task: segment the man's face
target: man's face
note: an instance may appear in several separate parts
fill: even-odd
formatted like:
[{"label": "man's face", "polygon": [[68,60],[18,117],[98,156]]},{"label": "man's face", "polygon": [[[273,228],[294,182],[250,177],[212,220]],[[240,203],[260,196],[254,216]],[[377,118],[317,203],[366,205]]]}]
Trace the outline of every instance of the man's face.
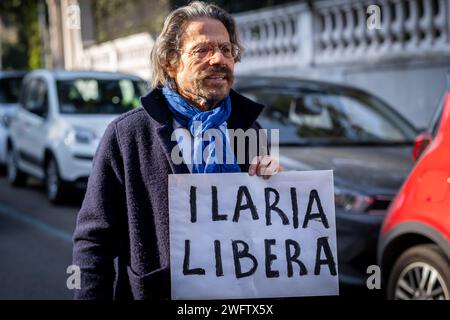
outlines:
[{"label": "man's face", "polygon": [[[229,94],[234,78],[234,59],[226,56],[222,53],[221,48],[229,48],[231,44],[228,32],[224,25],[219,20],[208,18],[197,18],[187,23],[181,42],[180,58],[177,64],[168,68],[169,76],[174,79],[177,87],[178,93],[201,110],[204,111],[209,110],[222,100]],[[205,57],[201,58],[202,54],[198,50],[204,48],[213,48]]]}]

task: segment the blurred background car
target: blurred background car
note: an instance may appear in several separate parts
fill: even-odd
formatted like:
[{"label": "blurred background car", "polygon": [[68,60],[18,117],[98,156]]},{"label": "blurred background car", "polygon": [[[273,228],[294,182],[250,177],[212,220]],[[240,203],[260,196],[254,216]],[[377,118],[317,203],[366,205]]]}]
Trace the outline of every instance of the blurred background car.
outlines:
[{"label": "blurred background car", "polygon": [[16,112],[18,104],[22,80],[26,72],[24,71],[0,71],[0,172],[3,173],[6,162],[6,142],[10,123]]},{"label": "blurred background car", "polygon": [[367,267],[376,263],[376,250],[379,232],[387,208],[410,170],[413,163],[411,156],[416,130],[412,124],[380,99],[364,91],[349,87],[323,82],[285,78],[263,77],[240,77],[235,80],[235,89],[246,96],[266,106],[258,120],[264,129],[279,129],[280,163],[288,170],[313,170],[334,169],[338,256],[340,283],[348,285],[365,285],[367,277]]},{"label": "blurred background car", "polygon": [[[392,299],[413,300],[422,299],[429,300],[450,299],[450,71],[448,77],[448,89],[433,118],[428,132],[420,135],[417,139],[414,156],[420,158],[399,192],[391,206],[384,222],[379,243],[379,263],[382,268],[383,277],[387,284],[387,298]],[[431,137],[431,141],[425,150],[428,139],[425,137]]]},{"label": "blurred background car", "polygon": [[28,175],[44,180],[47,198],[54,203],[61,203],[66,197],[68,192],[73,189],[85,190],[95,151],[107,125],[120,114],[140,106],[139,97],[146,92],[146,82],[139,77],[120,73],[89,71],[60,71],[38,70],[30,73],[23,80],[19,109],[11,125],[11,130],[7,145],[7,178],[10,184],[17,186],[25,184]]}]

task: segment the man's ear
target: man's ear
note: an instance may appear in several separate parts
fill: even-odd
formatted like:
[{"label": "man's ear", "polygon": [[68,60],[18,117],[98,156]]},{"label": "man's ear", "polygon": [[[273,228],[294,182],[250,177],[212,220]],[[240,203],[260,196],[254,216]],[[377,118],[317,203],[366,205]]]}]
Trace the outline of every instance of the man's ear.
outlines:
[{"label": "man's ear", "polygon": [[178,57],[174,54],[172,53],[168,58],[166,65],[166,71],[170,78],[174,79],[176,76],[178,69]]},{"label": "man's ear", "polygon": [[169,61],[166,66],[166,70],[168,75],[169,75],[170,78],[174,79],[176,77],[177,69],[175,65],[170,63]]}]

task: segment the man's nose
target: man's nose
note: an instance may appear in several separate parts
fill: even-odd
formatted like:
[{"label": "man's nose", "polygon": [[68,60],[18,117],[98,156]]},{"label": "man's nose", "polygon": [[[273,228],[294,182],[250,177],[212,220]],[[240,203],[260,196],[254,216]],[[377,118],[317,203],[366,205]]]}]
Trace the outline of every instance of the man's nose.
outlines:
[{"label": "man's nose", "polygon": [[210,56],[209,63],[212,64],[227,64],[229,59],[225,58],[225,57],[220,49],[216,47],[212,53],[211,58]]}]

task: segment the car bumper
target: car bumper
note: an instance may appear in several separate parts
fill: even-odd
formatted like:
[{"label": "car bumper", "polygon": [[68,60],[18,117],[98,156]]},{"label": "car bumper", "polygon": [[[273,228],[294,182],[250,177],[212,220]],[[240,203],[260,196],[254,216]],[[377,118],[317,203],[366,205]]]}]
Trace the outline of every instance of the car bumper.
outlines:
[{"label": "car bumper", "polygon": [[377,264],[377,244],[380,230],[384,219],[384,215],[373,215],[365,213],[347,212],[336,210],[337,247],[338,255],[338,263],[340,283],[348,285],[365,285],[368,277],[367,270],[368,266]]}]

